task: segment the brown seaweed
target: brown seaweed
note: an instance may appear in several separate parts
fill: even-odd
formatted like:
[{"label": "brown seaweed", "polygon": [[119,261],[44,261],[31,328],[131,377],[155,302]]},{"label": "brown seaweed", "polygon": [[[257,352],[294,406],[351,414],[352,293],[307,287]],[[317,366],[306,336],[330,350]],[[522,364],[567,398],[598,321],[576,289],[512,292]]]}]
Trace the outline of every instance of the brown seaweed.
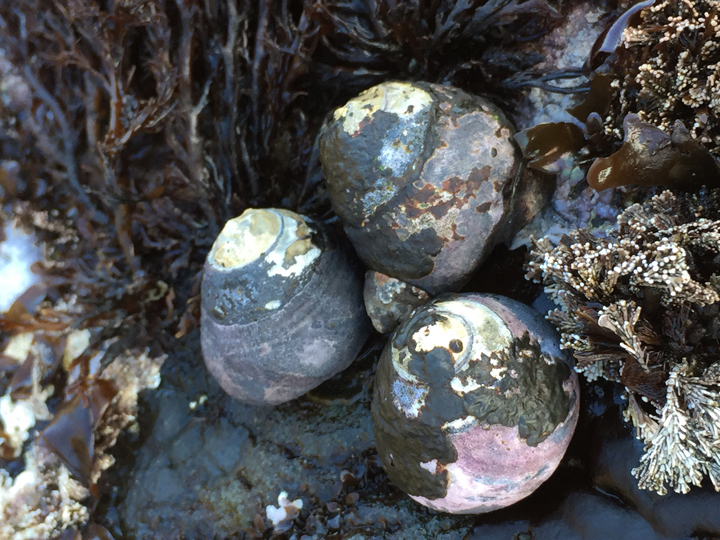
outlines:
[{"label": "brown seaweed", "polygon": [[85,484],[89,483],[93,467],[95,436],[94,430],[99,423],[105,410],[117,392],[112,383],[99,379],[88,385],[84,385],[72,399],[62,405],[51,422],[41,433],[42,442],[52,451],[60,457],[72,474]]},{"label": "brown seaweed", "polygon": [[555,173],[566,168],[570,159],[574,155],[588,143],[581,128],[573,124],[565,122],[558,123],[543,123],[518,132],[514,137],[525,157],[528,161],[528,166],[541,172]]},{"label": "brown seaweed", "polygon": [[590,65],[593,69],[597,69],[607,56],[613,54],[622,43],[624,33],[634,15],[640,11],[653,5],[656,0],[643,0],[630,7],[599,35],[593,46],[588,60]]},{"label": "brown seaweed", "polygon": [[696,190],[703,186],[715,187],[720,185],[720,172],[714,158],[707,150],[691,137],[682,122],[677,121],[670,136],[654,125],[641,121],[636,114],[628,114],[624,121],[625,142],[620,149],[608,157],[596,159],[588,171],[587,180],[591,187],[598,191],[624,185],[663,186],[688,191]]},{"label": "brown seaweed", "polygon": [[[515,54],[514,46],[550,31],[561,21],[556,0],[470,2],[421,4],[341,1],[327,4],[311,0],[292,2],[170,2],[126,0],[112,3],[26,0],[0,6],[0,45],[14,66],[26,98],[5,109],[0,143],[12,167],[4,169],[5,195],[33,201],[32,229],[51,250],[41,269],[59,297],[72,290],[89,310],[85,325],[101,314],[118,330],[138,322],[182,334],[194,323],[190,286],[220,225],[252,204],[280,206],[323,217],[330,208],[325,198],[303,184],[315,134],[325,112],[360,89],[389,78],[419,78],[439,82],[455,81],[502,99],[508,94],[501,82],[529,68],[541,57]],[[164,296],[153,302],[137,302],[137,297],[154,297],[161,288]],[[6,329],[20,328],[14,319],[0,323]]]}]

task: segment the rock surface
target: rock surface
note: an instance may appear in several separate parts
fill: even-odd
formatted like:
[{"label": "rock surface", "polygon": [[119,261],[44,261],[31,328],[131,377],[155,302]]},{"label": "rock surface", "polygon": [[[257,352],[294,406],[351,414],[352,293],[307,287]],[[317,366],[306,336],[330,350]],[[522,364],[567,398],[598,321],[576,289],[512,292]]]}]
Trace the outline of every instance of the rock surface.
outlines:
[{"label": "rock surface", "polygon": [[[145,413],[140,415],[142,441],[122,441],[116,454],[119,460],[109,481],[120,488],[104,497],[97,520],[116,537],[128,540],[230,538],[272,538],[274,531],[265,508],[276,503],[283,490],[291,501],[303,500],[303,507],[280,538],[319,539],[335,534],[348,539],[458,540],[465,538],[489,540],[532,539],[585,540],[687,538],[688,534],[652,526],[621,499],[594,492],[587,461],[597,443],[591,433],[615,434],[619,429],[598,421],[618,412],[611,409],[613,397],[596,386],[584,390],[585,400],[578,427],[579,431],[555,474],[530,497],[504,510],[473,517],[441,514],[423,508],[391,485],[376,456],[370,413],[372,375],[382,343],[375,343],[346,373],[330,380],[301,399],[274,408],[244,405],[227,397],[204,368],[201,358],[198,333],[187,337],[182,349],[164,363],[161,389],[145,395]],[[618,457],[618,469],[629,466]]]},{"label": "rock surface", "polygon": [[369,407],[369,388],[374,359],[361,360],[356,369],[332,380],[301,399],[274,408],[245,405],[225,396],[201,363],[197,335],[193,335],[187,350],[168,360],[163,388],[148,397],[147,408],[157,413],[153,426],[143,426],[150,434],[138,450],[117,509],[106,514],[121,516],[104,524],[118,537],[139,539],[170,538],[224,538],[243,533],[269,536],[273,526],[266,514],[266,506],[275,505],[279,494],[285,490],[290,500],[302,499],[303,506],[287,532],[319,539],[332,532],[373,531],[372,537],[381,537],[389,531],[397,538],[462,538],[470,529],[470,521],[429,513],[388,484],[375,455]]},{"label": "rock surface", "polygon": [[639,489],[637,479],[631,474],[631,470],[638,465],[643,454],[643,443],[631,436],[625,438],[605,441],[601,443],[594,481],[600,488],[617,495],[626,501],[644,517],[658,533],[670,538],[679,538],[701,533],[718,537],[720,533],[720,494],[714,491],[709,483],[701,488],[694,488],[686,495],[671,492],[664,496],[651,492]]},{"label": "rock surface", "polygon": [[556,514],[537,524],[524,521],[478,526],[468,540],[499,540],[514,539],[521,540],[542,539],[573,540],[603,540],[631,538],[635,540],[659,540],[667,538],[654,531],[650,525],[637,514],[623,507],[611,498],[596,493],[582,492],[568,497]]}]

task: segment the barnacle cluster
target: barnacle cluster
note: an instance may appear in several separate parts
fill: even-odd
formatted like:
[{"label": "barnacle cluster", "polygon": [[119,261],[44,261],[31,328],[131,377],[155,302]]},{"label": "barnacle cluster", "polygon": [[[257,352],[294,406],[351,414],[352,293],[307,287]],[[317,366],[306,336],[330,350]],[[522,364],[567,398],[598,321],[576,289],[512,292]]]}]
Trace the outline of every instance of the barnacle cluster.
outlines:
[{"label": "barnacle cluster", "polygon": [[615,100],[606,129],[622,138],[622,121],[627,113],[638,113],[641,120],[651,123],[671,134],[676,119],[682,121],[693,137],[711,150],[720,146],[720,97],[720,17],[715,0],[656,0],[655,4],[639,12],[639,26],[626,28],[624,34],[624,47],[617,51],[616,80],[611,84],[619,90],[619,99]]},{"label": "barnacle cluster", "polygon": [[624,415],[636,428],[636,435],[647,447],[638,467],[632,470],[642,488],[665,494],[668,488],[684,493],[707,477],[720,492],[720,367],[717,351],[720,341],[720,189],[691,194],[677,194],[667,191],[626,209],[619,217],[616,230],[606,238],[595,237],[583,228],[573,232],[554,247],[547,238],[535,242],[530,258],[528,277],[543,282],[550,297],[561,307],[546,316],[561,331],[563,348],[572,350],[577,361],[576,369],[590,381],[601,377],[624,384],[629,401]]}]

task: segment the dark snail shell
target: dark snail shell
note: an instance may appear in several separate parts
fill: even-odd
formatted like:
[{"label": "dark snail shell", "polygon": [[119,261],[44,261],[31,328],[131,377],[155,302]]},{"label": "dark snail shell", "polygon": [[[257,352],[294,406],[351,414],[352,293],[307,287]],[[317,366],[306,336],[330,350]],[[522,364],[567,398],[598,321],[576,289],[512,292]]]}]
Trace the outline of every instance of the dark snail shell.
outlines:
[{"label": "dark snail shell", "polygon": [[202,286],[201,336],[203,355],[208,368],[226,392],[236,399],[253,404],[278,404],[298,397],[347,367],[356,356],[370,332],[370,324],[363,307],[363,272],[345,251],[331,247],[327,238],[311,220],[288,211],[275,209],[250,209],[227,223],[208,254]]},{"label": "dark snail shell", "polygon": [[452,87],[420,83],[388,82],[369,89],[334,112],[325,122],[319,139],[321,164],[331,202],[358,254],[368,267],[421,288],[432,295],[458,289],[508,231],[505,225],[511,210],[514,189],[522,172],[521,155],[513,140],[513,128],[499,109],[487,101]]},{"label": "dark snail shell", "polygon": [[364,298],[366,311],[371,319],[374,329],[381,333],[389,333],[416,308],[430,300],[430,296],[424,291],[405,282],[375,271],[367,271],[365,275]]},{"label": "dark snail shell", "polygon": [[417,309],[397,328],[382,354],[377,367],[372,413],[379,457],[392,482],[422,504],[434,509],[454,513],[484,513],[509,505],[529,495],[552,474],[565,452],[577,423],[579,392],[577,376],[561,350],[556,332],[537,312],[511,299],[492,295],[469,294],[453,295],[444,295]]}]

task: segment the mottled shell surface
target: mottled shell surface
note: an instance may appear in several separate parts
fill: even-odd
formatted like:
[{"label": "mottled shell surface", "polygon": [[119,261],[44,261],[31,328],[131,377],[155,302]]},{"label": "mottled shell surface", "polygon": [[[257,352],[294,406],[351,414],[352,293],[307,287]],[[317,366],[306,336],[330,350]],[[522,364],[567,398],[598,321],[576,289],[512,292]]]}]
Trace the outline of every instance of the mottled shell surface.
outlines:
[{"label": "mottled shell surface", "polygon": [[364,298],[366,311],[371,319],[374,328],[381,333],[389,333],[416,308],[430,300],[430,296],[424,291],[405,282],[375,271],[367,271],[365,277]]},{"label": "mottled shell surface", "polygon": [[511,209],[513,192],[521,171],[521,156],[512,138],[513,128],[499,109],[487,101],[452,87],[420,83],[388,82],[369,89],[334,112],[325,122],[320,135],[320,158],[331,201],[359,255],[369,268],[410,283],[432,294],[457,290],[508,230],[503,228]]},{"label": "mottled shell surface", "polygon": [[203,354],[208,369],[231,396],[242,401],[257,404],[278,404],[298,397],[347,367],[356,356],[370,332],[370,323],[363,309],[363,271],[347,252],[331,246],[327,236],[310,220],[288,211],[275,209],[248,209],[240,216],[228,222],[214,244],[207,258],[202,286],[201,338]]},{"label": "mottled shell surface", "polygon": [[442,296],[419,308],[398,327],[381,355],[377,369],[372,411],[378,454],[391,480],[418,502],[436,510],[454,513],[484,513],[507,506],[527,496],[551,475],[564,455],[577,423],[579,392],[577,377],[560,346],[556,332],[537,312],[518,302],[495,295],[464,294]]}]

